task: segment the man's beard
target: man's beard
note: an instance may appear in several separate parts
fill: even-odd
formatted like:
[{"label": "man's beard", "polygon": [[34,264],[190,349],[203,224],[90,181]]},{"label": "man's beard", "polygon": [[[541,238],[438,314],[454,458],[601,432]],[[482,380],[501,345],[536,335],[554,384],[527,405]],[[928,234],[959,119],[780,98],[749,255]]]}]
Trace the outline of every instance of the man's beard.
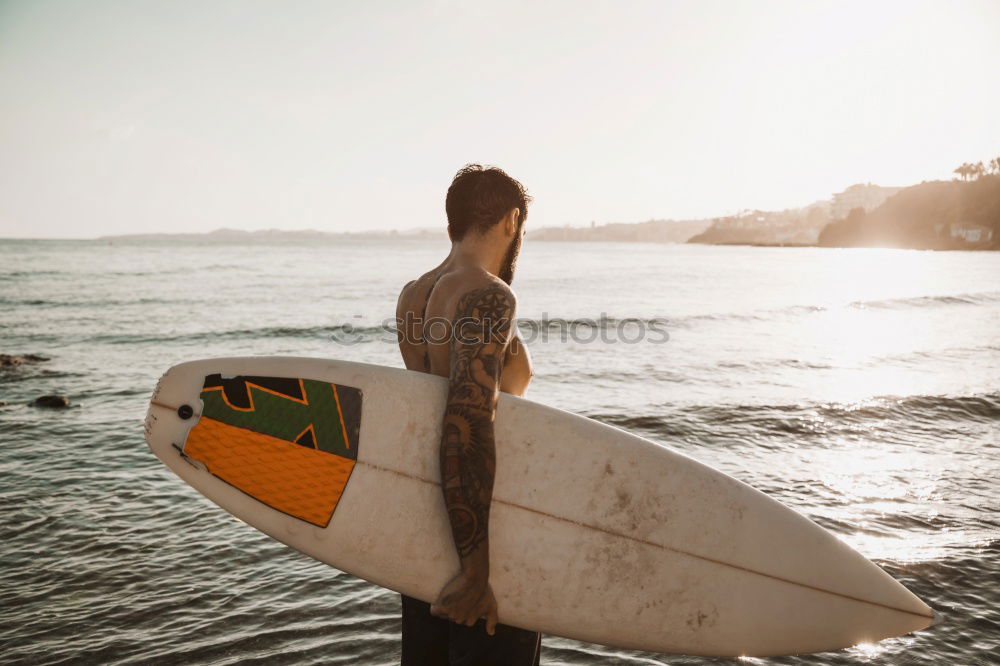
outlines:
[{"label": "man's beard", "polygon": [[511,242],[501,265],[498,277],[510,286],[512,282],[521,245],[521,241],[520,224],[517,231]]}]

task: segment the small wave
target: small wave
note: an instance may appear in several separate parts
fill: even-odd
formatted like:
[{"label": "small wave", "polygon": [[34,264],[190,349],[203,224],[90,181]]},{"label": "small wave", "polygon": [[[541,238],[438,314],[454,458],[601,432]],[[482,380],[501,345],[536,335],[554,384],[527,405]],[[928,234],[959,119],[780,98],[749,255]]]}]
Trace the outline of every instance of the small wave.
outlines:
[{"label": "small wave", "polygon": [[[673,327],[687,328],[694,324],[701,322],[753,321],[771,322],[776,316],[801,316],[830,311],[829,305],[792,305],[782,307],[762,309],[745,312],[717,312],[662,318]],[[1000,292],[993,291],[951,295],[929,296],[850,302],[846,306],[853,309],[882,309],[886,310],[961,305],[982,305],[1000,302]]]},{"label": "small wave", "polygon": [[739,370],[758,370],[762,368],[771,369],[778,367],[817,370],[824,370],[833,369],[835,366],[825,363],[788,358],[789,359],[765,359],[758,361],[745,362],[729,361],[721,361],[716,364],[716,367],[730,370],[734,369]]},{"label": "small wave", "polygon": [[348,342],[361,342],[377,340],[381,336],[389,336],[390,340],[395,340],[395,331],[381,326],[356,326],[346,323],[341,325],[296,327],[288,326],[276,326],[253,328],[234,329],[219,331],[204,331],[158,335],[149,335],[145,333],[127,334],[104,334],[91,337],[87,342],[123,344],[142,344],[187,341],[251,340],[264,338],[325,339]]},{"label": "small wave", "polygon": [[[394,329],[381,326],[356,326],[349,323],[327,326],[287,327],[282,326],[230,331],[220,334],[225,337],[245,337],[282,338],[328,338],[336,336],[356,336],[362,338],[373,338],[380,335],[390,335],[394,338],[396,334]],[[218,337],[217,333],[210,337]]]},{"label": "small wave", "polygon": [[979,420],[992,420],[1000,418],[1000,392],[963,396],[930,396],[918,395],[895,400],[887,399],[885,404],[877,406],[870,412],[874,415],[879,415],[908,417],[916,415],[926,418],[945,418]]},{"label": "small wave", "polygon": [[188,271],[182,268],[174,268],[176,269],[158,270],[145,270],[123,271],[102,271],[91,273],[92,275],[126,277],[143,277],[186,274]]},{"label": "small wave", "polygon": [[23,306],[58,305],[58,303],[41,299],[24,299],[0,298],[0,305],[19,305]]},{"label": "small wave", "polygon": [[708,321],[771,321],[775,315],[806,315],[826,311],[827,307],[815,305],[794,305],[786,307],[756,310],[742,313],[735,312],[727,313],[712,313],[682,317],[680,321],[685,322]]},{"label": "small wave", "polygon": [[1000,352],[1000,345],[992,344],[954,347],[936,350],[919,350],[896,354],[890,354],[873,357],[867,362],[874,367],[886,363],[925,363],[945,359],[967,359],[971,356],[979,357],[983,354]]},{"label": "small wave", "polygon": [[849,307],[857,309],[900,309],[934,307],[944,305],[979,305],[1000,302],[1000,292],[979,292],[954,295],[926,296],[850,302]]},{"label": "small wave", "polygon": [[831,433],[867,432],[865,428],[880,421],[905,422],[910,428],[928,425],[936,429],[946,429],[948,425],[958,422],[993,423],[1000,418],[1000,392],[960,396],[942,395],[889,396],[877,398],[860,403],[837,403],[770,405],[694,405],[681,407],[667,415],[645,415],[606,413],[589,413],[591,418],[627,429],[632,429],[664,437],[706,436],[711,437],[738,435],[745,438],[750,433],[795,436],[825,436]]},{"label": "small wave", "polygon": [[640,324],[648,326],[654,324],[665,324],[669,322],[668,318],[616,317],[603,315],[595,318],[576,318],[570,319],[545,317],[541,319],[529,318],[517,318],[518,328],[559,328],[569,326],[579,326],[599,328],[604,328],[626,324]]},{"label": "small wave", "polygon": [[61,271],[47,270],[41,270],[37,271],[16,271],[0,274],[0,278],[9,279],[27,277],[64,275],[65,273]]},{"label": "small wave", "polygon": [[143,305],[175,304],[190,303],[185,300],[155,298],[119,299],[81,300],[21,299],[0,297],[0,305],[23,306],[39,306],[69,308],[83,308]]}]

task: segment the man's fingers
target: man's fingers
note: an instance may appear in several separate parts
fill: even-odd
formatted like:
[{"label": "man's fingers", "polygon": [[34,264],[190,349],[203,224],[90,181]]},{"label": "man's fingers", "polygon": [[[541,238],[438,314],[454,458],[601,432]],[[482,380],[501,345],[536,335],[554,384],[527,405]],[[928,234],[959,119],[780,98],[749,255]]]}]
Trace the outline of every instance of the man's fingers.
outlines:
[{"label": "man's fingers", "polygon": [[432,616],[448,620],[457,624],[463,624],[467,626],[471,626],[475,624],[475,619],[469,619],[465,616],[451,610],[446,606],[433,603],[430,607],[430,613]]},{"label": "man's fingers", "polygon": [[486,619],[486,631],[491,636],[495,634],[495,630],[498,620],[497,604],[494,601],[490,606],[487,612]]}]

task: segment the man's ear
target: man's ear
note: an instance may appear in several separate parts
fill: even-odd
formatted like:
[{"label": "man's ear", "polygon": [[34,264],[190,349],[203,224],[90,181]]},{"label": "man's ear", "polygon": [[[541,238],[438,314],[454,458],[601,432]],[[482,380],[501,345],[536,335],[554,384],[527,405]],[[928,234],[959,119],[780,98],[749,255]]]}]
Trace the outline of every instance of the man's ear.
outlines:
[{"label": "man's ear", "polygon": [[520,215],[520,209],[515,207],[506,215],[504,220],[505,226],[505,230],[508,236],[513,236],[517,234],[518,228],[518,223]]}]

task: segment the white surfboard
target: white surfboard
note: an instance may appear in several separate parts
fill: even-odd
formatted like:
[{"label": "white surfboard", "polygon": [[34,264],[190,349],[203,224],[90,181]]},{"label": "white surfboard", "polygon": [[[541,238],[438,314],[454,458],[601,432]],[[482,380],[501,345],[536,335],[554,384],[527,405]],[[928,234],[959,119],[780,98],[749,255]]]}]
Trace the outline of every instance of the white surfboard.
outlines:
[{"label": "white surfboard", "polygon": [[[747,485],[675,451],[599,422],[506,394],[500,397],[496,417],[497,467],[490,525],[491,577],[502,623],[590,642],[649,651],[717,656],[768,656],[832,650],[920,630],[934,623],[933,611],[883,570],[806,518]],[[312,358],[255,357],[202,360],[174,366],[162,377],[153,395],[144,427],[151,450],[182,479],[225,510],[281,542],[345,572],[424,601],[432,601],[458,565],[439,484],[438,450],[447,383],[443,378],[395,368]]]}]

